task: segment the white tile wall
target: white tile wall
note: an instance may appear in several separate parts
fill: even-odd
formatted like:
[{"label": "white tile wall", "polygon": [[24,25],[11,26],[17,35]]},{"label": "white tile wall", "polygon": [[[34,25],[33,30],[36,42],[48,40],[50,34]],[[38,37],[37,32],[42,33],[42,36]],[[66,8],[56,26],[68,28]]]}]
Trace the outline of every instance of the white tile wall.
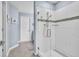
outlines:
[{"label": "white tile wall", "polygon": [[[57,26],[55,30],[56,30],[56,41],[55,39],[56,43],[55,41],[56,45],[56,49],[58,49],[60,51],[65,51],[63,53],[69,56],[79,56],[79,46],[78,48],[79,42],[79,19],[76,20],[63,22],[57,23],[59,26]],[[71,4],[62,8],[61,8],[55,12],[56,20],[63,19],[63,18],[67,18],[77,16],[79,16],[79,2],[75,2]]]}]

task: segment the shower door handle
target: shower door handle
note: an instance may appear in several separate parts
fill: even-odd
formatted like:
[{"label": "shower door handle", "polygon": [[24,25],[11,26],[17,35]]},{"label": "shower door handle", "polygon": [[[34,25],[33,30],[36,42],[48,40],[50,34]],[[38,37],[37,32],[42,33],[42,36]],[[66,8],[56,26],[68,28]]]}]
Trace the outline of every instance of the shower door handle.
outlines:
[{"label": "shower door handle", "polygon": [[51,29],[47,29],[47,37],[51,37]]}]

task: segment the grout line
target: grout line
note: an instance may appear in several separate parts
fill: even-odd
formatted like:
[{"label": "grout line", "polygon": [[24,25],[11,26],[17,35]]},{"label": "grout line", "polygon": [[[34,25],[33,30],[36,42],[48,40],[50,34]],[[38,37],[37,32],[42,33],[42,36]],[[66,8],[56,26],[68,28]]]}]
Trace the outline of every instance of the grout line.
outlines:
[{"label": "grout line", "polygon": [[49,22],[53,22],[54,23],[67,21],[74,20],[78,20],[79,18],[79,16],[75,16],[73,17],[67,18],[56,20],[48,20],[42,19],[38,19],[38,21]]}]

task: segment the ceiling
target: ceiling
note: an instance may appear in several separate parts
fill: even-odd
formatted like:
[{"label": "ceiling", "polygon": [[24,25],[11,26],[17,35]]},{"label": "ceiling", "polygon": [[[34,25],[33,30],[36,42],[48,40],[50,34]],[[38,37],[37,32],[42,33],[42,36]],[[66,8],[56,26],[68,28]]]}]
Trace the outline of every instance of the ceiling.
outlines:
[{"label": "ceiling", "polygon": [[[13,1],[8,2],[13,5],[17,8],[19,8],[17,9],[21,12],[27,13],[31,13],[32,15],[33,11],[33,8],[34,4],[33,6],[33,1],[15,1],[17,2]],[[47,1],[52,4],[56,4],[60,2],[58,1]]]},{"label": "ceiling", "polygon": [[17,2],[13,1],[10,1],[9,3],[16,7],[16,9],[17,7],[20,12],[21,12],[33,14],[33,1],[15,1]]},{"label": "ceiling", "polygon": [[[33,14],[33,13],[34,7],[33,9],[34,5],[33,1],[15,1],[17,2],[13,1],[10,1],[9,3],[16,7],[16,9],[17,7],[20,12],[21,12]],[[61,4],[61,1],[46,1],[53,5],[60,4],[60,6],[65,5],[67,5],[69,3],[71,2],[66,1],[68,2],[63,2],[63,0]]]}]

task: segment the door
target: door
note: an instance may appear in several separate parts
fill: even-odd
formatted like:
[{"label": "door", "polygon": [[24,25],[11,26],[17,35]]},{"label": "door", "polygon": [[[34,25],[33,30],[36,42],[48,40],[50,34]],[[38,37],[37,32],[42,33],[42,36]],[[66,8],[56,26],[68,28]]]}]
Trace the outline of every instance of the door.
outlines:
[{"label": "door", "polygon": [[20,22],[21,26],[20,30],[21,28],[21,40],[19,41],[30,41],[31,40],[29,36],[30,36],[29,32],[30,34],[29,30],[30,32],[29,27],[30,26],[29,23],[30,25],[29,21],[29,19],[30,21],[29,16],[23,15],[25,16],[21,16],[21,21]]}]

